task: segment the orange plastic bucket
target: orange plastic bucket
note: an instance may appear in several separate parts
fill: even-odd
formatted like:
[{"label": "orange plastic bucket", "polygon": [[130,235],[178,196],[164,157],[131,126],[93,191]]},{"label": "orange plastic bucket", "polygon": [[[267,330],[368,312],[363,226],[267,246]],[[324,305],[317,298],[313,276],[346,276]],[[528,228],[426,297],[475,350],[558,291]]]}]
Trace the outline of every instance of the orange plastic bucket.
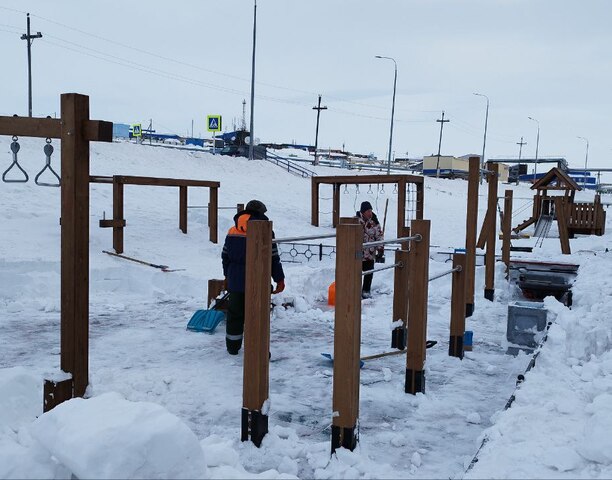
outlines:
[{"label": "orange plastic bucket", "polygon": [[330,284],[330,285],[328,289],[328,305],[333,306],[335,305],[335,281]]}]

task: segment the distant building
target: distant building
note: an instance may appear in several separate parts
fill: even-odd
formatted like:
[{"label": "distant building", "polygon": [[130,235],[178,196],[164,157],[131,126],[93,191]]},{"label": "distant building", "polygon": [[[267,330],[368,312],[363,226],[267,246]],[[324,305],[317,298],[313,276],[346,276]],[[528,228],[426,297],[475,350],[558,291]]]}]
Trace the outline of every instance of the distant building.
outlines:
[{"label": "distant building", "polygon": [[[444,178],[467,178],[469,173],[469,157],[480,157],[480,155],[468,154],[460,157],[441,155],[440,156],[434,155],[423,157],[423,175],[428,176],[438,176]],[[509,172],[509,166],[499,162],[499,181],[504,182],[508,182]]]}]

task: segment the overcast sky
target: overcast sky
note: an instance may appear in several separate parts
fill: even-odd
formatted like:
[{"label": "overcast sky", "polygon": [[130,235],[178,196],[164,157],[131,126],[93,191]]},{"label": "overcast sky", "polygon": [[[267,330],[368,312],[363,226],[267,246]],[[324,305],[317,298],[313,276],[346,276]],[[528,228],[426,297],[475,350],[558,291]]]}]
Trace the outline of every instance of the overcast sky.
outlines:
[{"label": "overcast sky", "polygon": [[[608,0],[368,0],[257,0],[255,136],[263,142],[314,144],[317,94],[328,109],[321,113],[319,146],[375,154],[384,159],[387,155],[393,86],[393,61],[374,58],[376,54],[395,58],[398,70],[393,147],[396,156],[418,157],[437,153],[441,111],[446,111],[441,154],[459,155],[482,152],[486,101],[472,92],[486,94],[490,100],[486,157],[518,157],[520,138],[524,137],[523,157],[535,157],[537,125],[529,116],[540,121],[539,157],[563,156],[576,168],[584,166],[586,142],[576,136],[589,139],[589,166],[612,167],[612,143],[609,110],[612,100],[612,1]],[[59,114],[59,94],[66,92],[89,94],[92,118],[122,123],[142,123],[145,128],[151,118],[157,132],[187,135],[194,120],[194,133],[209,136],[205,129],[206,114],[221,114],[226,130],[242,120],[242,100],[247,100],[247,127],[249,121],[253,0],[99,1],[55,0],[2,0],[0,7],[0,115],[27,115],[27,63],[25,33],[27,12],[31,13],[33,33],[41,31],[44,37],[33,42],[33,108],[35,116]]]}]

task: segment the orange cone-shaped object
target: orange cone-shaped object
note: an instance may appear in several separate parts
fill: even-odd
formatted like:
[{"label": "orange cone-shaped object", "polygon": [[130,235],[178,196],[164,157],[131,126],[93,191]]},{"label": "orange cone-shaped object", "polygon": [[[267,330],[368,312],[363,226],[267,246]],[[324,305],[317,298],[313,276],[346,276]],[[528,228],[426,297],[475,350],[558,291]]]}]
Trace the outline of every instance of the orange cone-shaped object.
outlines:
[{"label": "orange cone-shaped object", "polygon": [[335,292],[336,294],[335,287],[335,281],[330,284],[330,285],[328,289],[328,305],[333,306],[335,306]]}]

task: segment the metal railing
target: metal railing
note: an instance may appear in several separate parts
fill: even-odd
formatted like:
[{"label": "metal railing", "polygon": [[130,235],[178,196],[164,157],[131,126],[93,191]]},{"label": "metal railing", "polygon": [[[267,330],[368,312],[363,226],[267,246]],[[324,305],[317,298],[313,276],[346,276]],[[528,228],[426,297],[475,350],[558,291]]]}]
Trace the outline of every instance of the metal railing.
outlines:
[{"label": "metal railing", "polygon": [[303,167],[296,162],[287,158],[279,156],[273,153],[267,152],[265,160],[285,169],[290,173],[306,178],[309,178],[317,174],[313,171]]}]

